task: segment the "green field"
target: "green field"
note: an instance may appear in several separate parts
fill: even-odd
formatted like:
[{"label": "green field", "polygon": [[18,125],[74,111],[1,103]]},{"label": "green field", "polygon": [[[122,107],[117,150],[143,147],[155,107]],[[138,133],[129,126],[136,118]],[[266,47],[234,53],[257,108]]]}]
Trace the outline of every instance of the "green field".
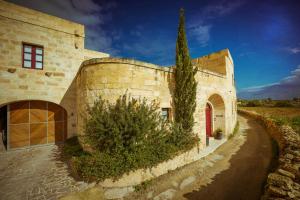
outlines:
[{"label": "green field", "polygon": [[296,131],[300,134],[300,108],[298,107],[240,107],[238,108],[242,110],[253,111],[264,116],[268,117],[272,119],[279,125],[288,125],[290,126]]}]

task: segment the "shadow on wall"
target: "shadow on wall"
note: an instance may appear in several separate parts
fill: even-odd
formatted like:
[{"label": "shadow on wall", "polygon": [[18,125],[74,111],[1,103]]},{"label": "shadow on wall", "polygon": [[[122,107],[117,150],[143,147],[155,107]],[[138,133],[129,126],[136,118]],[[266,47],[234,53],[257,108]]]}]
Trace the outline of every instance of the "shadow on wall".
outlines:
[{"label": "shadow on wall", "polygon": [[167,73],[167,77],[168,87],[171,97],[171,101],[170,103],[172,110],[171,108],[172,116],[175,116],[174,102],[173,101],[174,95],[175,85],[174,74],[172,68],[170,68],[169,72],[163,72],[164,74],[164,78],[166,73]]},{"label": "shadow on wall", "polygon": [[5,151],[7,148],[7,106],[4,106],[0,108],[0,152],[3,151]]},{"label": "shadow on wall", "polygon": [[77,132],[76,128],[77,118],[77,103],[76,105],[77,99],[77,90],[76,86],[77,74],[72,81],[70,85],[64,95],[61,101],[60,100],[60,105],[66,110],[68,114],[66,117],[68,123],[67,127],[68,133],[67,138],[74,136]]}]

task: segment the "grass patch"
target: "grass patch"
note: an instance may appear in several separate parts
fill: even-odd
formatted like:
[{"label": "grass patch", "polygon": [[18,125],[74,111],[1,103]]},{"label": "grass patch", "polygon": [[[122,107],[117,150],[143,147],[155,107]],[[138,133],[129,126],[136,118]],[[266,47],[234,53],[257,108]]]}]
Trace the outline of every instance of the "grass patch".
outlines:
[{"label": "grass patch", "polygon": [[148,180],[141,183],[142,184],[136,185],[134,186],[134,190],[137,192],[143,191],[147,189],[152,183],[152,180]]},{"label": "grass patch", "polygon": [[240,121],[237,121],[235,127],[233,131],[228,137],[228,139],[232,139],[237,133],[239,129],[239,125],[240,127],[239,122]]},{"label": "grass patch", "polygon": [[287,125],[291,127],[299,134],[300,134],[300,108],[292,107],[241,107],[240,109],[248,111],[253,111],[265,117],[269,118],[278,125],[280,126],[285,125]]}]

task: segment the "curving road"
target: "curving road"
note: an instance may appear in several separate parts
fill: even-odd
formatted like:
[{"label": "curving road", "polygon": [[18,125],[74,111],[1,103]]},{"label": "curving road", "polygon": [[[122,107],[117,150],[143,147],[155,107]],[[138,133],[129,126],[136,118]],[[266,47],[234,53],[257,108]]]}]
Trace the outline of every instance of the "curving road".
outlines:
[{"label": "curving road", "polygon": [[183,197],[190,200],[199,200],[203,199],[208,200],[255,200],[260,198],[267,174],[273,164],[273,158],[272,143],[267,133],[263,127],[251,118],[239,116],[240,126],[247,138],[245,143],[241,147],[230,159],[230,167],[214,177],[212,182],[206,186],[198,188],[184,194]]}]

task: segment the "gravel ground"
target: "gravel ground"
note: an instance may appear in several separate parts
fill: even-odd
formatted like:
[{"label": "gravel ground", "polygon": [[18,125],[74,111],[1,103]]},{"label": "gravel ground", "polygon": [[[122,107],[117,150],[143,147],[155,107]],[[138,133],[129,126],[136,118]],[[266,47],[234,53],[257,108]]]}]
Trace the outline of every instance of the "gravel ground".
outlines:
[{"label": "gravel ground", "polygon": [[73,178],[69,176],[67,165],[59,159],[59,147],[55,145],[45,145],[47,146],[34,147],[27,149],[9,151],[9,152],[0,153],[0,199],[6,200],[43,199],[57,199],[71,192],[79,191],[87,188],[87,184],[82,182],[76,182]]}]

